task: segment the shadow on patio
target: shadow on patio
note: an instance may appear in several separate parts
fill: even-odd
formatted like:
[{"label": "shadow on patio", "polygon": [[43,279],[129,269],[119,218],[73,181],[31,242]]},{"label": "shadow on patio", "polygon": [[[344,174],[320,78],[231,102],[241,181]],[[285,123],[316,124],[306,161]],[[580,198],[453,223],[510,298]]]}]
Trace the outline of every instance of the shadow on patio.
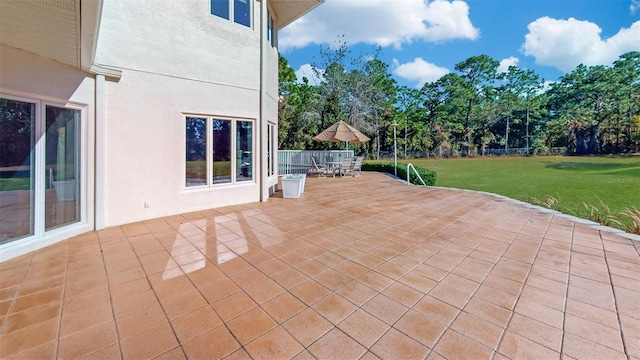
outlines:
[{"label": "shadow on patio", "polygon": [[382,174],[366,173],[360,178],[307,179],[306,190],[300,199],[283,199],[279,192],[267,202],[183,214],[89,233],[0,264],[0,357],[25,359],[82,358],[266,358],[270,359],[305,358],[355,359],[360,358],[495,358],[640,358],[640,269],[639,242],[576,222],[571,219],[485,194],[455,190],[407,186]]}]

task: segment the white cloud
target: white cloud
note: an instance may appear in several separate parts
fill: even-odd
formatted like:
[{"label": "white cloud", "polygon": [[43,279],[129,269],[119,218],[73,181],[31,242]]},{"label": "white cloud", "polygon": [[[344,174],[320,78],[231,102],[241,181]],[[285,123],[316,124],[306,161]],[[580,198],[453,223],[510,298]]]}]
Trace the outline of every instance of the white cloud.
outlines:
[{"label": "white cloud", "polygon": [[458,0],[451,1],[443,0],[426,1],[422,0],[404,0],[400,1],[378,0],[325,0],[327,1],[303,17],[297,20],[279,32],[279,50],[284,51],[291,48],[303,47],[310,44],[333,44],[337,36],[344,35],[348,44],[364,43],[382,46],[392,46],[399,48],[416,40],[422,40],[435,42],[456,39],[476,39],[479,35],[479,30],[473,26],[469,17],[469,8],[466,2]]},{"label": "white cloud", "polygon": [[510,66],[515,66],[519,63],[519,59],[515,57],[511,56],[511,57],[501,60],[497,69],[498,74],[499,73],[507,73]]},{"label": "white cloud", "polygon": [[581,21],[574,18],[564,19],[555,19],[547,17],[541,17],[528,25],[529,33],[525,35],[525,42],[522,46],[522,52],[526,55],[535,57],[537,64],[553,66],[563,71],[567,72],[572,70],[581,63],[588,66],[597,65],[609,65],[625,52],[640,50],[640,21],[635,22],[628,28],[622,28],[617,34],[605,39],[601,38],[602,29],[596,24],[588,21]]},{"label": "white cloud", "polygon": [[394,69],[393,72],[396,76],[403,78],[410,81],[414,81],[417,83],[417,87],[422,87],[425,83],[437,81],[441,77],[450,72],[447,68],[441,67],[426,61],[419,57],[410,62],[409,63],[399,64],[398,60],[394,59],[393,64]]},{"label": "white cloud", "polygon": [[630,10],[632,15],[636,15],[635,14],[640,8],[640,0],[631,0]]},{"label": "white cloud", "polygon": [[[318,76],[314,71],[312,65],[307,63],[299,67],[295,72],[295,74],[299,83],[302,83],[303,76],[308,79],[310,85],[314,86],[318,85],[322,82],[322,78]],[[321,69],[320,71],[321,75],[323,72]]]}]

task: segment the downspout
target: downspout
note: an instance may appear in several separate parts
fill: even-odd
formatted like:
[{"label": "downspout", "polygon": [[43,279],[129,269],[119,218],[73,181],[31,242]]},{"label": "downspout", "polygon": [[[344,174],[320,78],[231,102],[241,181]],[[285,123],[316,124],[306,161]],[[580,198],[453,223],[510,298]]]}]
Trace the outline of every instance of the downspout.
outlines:
[{"label": "downspout", "polygon": [[94,192],[95,196],[94,219],[94,225],[96,230],[105,229],[105,163],[106,143],[105,139],[106,133],[106,81],[104,75],[99,74],[95,76],[95,160]]},{"label": "downspout", "polygon": [[260,90],[259,103],[260,151],[260,178],[259,182],[260,190],[260,201],[267,201],[269,196],[268,185],[268,171],[267,167],[268,161],[267,157],[268,153],[267,147],[268,145],[268,119],[266,119],[267,109],[266,110],[267,92],[266,85],[267,81],[267,33],[266,29],[268,20],[267,17],[267,0],[260,0],[260,11]]}]

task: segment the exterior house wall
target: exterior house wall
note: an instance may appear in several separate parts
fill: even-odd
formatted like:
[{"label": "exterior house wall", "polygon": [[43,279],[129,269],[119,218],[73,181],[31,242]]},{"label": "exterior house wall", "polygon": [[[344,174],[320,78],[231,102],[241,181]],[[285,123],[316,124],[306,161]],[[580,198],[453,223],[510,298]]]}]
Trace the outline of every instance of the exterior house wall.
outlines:
[{"label": "exterior house wall", "polygon": [[[104,2],[103,15],[95,62],[100,65],[123,70],[119,81],[106,82],[106,96],[105,171],[108,175],[105,182],[105,227],[168,215],[260,200],[260,58],[259,3],[253,3],[253,29],[210,14],[209,1],[132,1],[110,0]],[[207,115],[254,120],[254,181],[246,183],[218,185],[208,188],[185,188],[185,114]],[[277,86],[277,52],[271,48],[268,64],[270,83],[266,119],[277,121]]]}]

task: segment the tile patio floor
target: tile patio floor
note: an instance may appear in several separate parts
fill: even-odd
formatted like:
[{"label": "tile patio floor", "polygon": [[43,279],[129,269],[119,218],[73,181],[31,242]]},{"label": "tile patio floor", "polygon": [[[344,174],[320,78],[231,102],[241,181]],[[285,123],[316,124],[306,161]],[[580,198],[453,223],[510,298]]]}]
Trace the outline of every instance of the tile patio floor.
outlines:
[{"label": "tile patio floor", "polygon": [[32,359],[75,358],[130,359],[156,358],[175,359],[256,358],[398,359],[402,358],[545,359],[640,359],[640,243],[563,217],[484,194],[446,189],[409,187],[379,173],[366,173],[361,178],[309,179],[301,199],[282,199],[280,192],[267,202],[223,208],[162,218],[86,234],[0,264],[0,359]]}]

